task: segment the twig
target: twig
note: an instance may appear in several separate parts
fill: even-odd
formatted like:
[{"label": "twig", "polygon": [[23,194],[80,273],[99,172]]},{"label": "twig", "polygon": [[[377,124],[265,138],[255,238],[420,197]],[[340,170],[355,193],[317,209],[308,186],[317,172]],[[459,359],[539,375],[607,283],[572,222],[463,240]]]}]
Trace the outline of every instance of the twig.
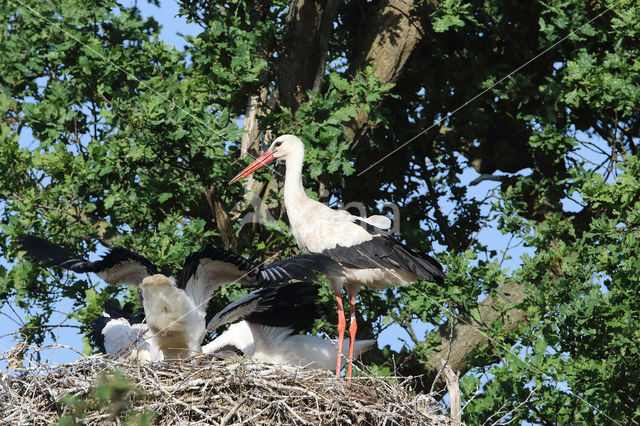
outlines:
[{"label": "twig", "polygon": [[[83,419],[86,424],[126,424],[133,413],[155,412],[158,424],[230,424],[236,422],[246,424],[280,423],[295,424],[448,424],[448,419],[439,413],[441,405],[423,394],[414,397],[407,386],[412,378],[360,376],[354,377],[350,385],[326,371],[298,368],[241,359],[221,361],[204,355],[197,366],[188,361],[157,362],[142,364],[93,355],[62,365],[32,363],[30,367],[0,375],[0,408],[4,415],[3,420],[19,424],[40,424],[57,422],[61,415],[76,415],[74,406],[66,406],[60,402],[61,396],[67,394],[83,402],[91,398],[98,379],[119,369],[131,383],[130,390],[124,397],[131,410],[115,415],[107,407],[100,408],[88,403]],[[240,418],[240,413],[250,413],[250,417]],[[36,352],[43,348],[31,348]]]},{"label": "twig", "polygon": [[242,404],[244,404],[246,400],[246,398],[241,398],[232,408],[225,416],[220,422],[220,426],[224,426],[236,413]]},{"label": "twig", "polygon": [[452,424],[455,426],[461,426],[461,399],[458,380],[459,380],[459,375],[456,373],[454,373],[450,366],[446,365],[444,371],[445,376],[446,384],[449,394],[450,407]]},{"label": "twig", "polygon": [[453,321],[449,318],[450,328],[449,341],[449,345],[445,359],[443,360],[443,364],[442,366],[436,375],[431,385],[429,393],[430,394],[434,393],[434,388],[439,378],[446,366],[451,354],[454,329]]},{"label": "twig", "polygon": [[502,420],[509,415],[517,410],[529,400],[532,396],[539,388],[540,387],[537,387],[532,390],[531,391],[527,397],[519,404],[511,410],[504,414],[501,418],[494,422],[491,426],[493,426],[499,424],[508,424],[510,423],[515,419],[513,418],[505,423],[501,423]]}]

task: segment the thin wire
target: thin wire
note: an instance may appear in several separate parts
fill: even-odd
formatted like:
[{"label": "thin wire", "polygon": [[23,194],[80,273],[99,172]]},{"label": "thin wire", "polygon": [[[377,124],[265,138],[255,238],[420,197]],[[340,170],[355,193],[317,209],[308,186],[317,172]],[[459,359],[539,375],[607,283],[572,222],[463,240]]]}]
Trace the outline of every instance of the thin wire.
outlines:
[{"label": "thin wire", "polygon": [[[504,81],[563,42],[572,35],[573,35],[614,8],[624,0],[620,0],[610,8],[605,6],[605,10],[584,24],[526,62],[508,74],[503,77],[491,86],[482,91],[430,126],[413,137],[396,149],[371,165],[366,169],[358,174],[357,177],[361,175],[436,126]],[[139,79],[133,74],[118,65],[74,36],[27,5],[20,0],[15,0],[24,7],[80,44],[133,79],[158,96],[183,112],[221,137],[223,137],[219,130],[212,128],[205,122],[178,105]],[[587,401],[569,390],[567,392],[588,405],[597,412],[602,414],[610,420],[620,425],[620,423],[595,407]],[[171,323],[160,331],[150,337],[154,337],[171,326],[179,321],[202,306],[207,302],[203,302]],[[466,325],[473,327],[470,323],[446,306],[445,308],[451,315],[457,318]],[[474,327],[475,330],[482,334],[498,346],[502,344],[479,328]],[[534,366],[523,360],[527,366],[535,370],[542,375],[546,374]],[[436,301],[424,292],[423,295],[433,301]],[[247,273],[231,284],[235,283],[249,274]],[[377,263],[376,259],[370,258],[372,260]],[[262,266],[266,261],[259,265]]]},{"label": "thin wire", "polygon": [[468,105],[491,90],[504,81],[556,47],[570,37],[605,14],[610,11],[625,0],[620,0],[610,8],[606,6],[604,11],[599,14],[549,47],[536,55],[503,77],[495,83],[477,94],[472,98],[456,108],[451,112],[414,136],[404,143],[374,163],[370,165],[364,170],[355,175],[360,176],[415,140],[433,128],[449,118]]}]

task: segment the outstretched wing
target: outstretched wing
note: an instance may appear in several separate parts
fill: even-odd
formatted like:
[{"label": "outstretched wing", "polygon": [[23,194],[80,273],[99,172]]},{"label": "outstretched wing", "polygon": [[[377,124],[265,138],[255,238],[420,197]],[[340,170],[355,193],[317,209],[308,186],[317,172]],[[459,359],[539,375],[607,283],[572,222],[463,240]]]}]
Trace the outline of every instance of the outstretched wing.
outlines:
[{"label": "outstretched wing", "polygon": [[199,251],[188,256],[178,282],[178,287],[182,288],[194,301],[198,305],[206,303],[216,289],[225,284],[239,283],[245,286],[254,287],[269,285],[293,280],[308,281],[313,281],[318,279],[314,271],[329,275],[330,274],[337,275],[341,274],[340,266],[327,256],[320,254],[314,254],[302,255],[278,261],[265,266],[259,265],[232,252],[207,244]]},{"label": "outstretched wing", "polygon": [[223,325],[243,319],[250,322],[277,327],[289,327],[295,332],[310,328],[314,321],[325,314],[324,310],[316,303],[318,296],[317,286],[312,283],[293,283],[282,286],[271,288],[261,288],[230,304],[215,315],[208,325],[208,330],[214,330]]},{"label": "outstretched wing", "polygon": [[100,261],[91,262],[74,253],[47,240],[36,236],[26,235],[20,237],[18,242],[21,248],[26,251],[26,257],[46,267],[57,266],[79,273],[94,273],[111,285],[123,285],[138,286],[146,276],[158,274],[158,268],[146,258],[121,247],[112,248]]}]

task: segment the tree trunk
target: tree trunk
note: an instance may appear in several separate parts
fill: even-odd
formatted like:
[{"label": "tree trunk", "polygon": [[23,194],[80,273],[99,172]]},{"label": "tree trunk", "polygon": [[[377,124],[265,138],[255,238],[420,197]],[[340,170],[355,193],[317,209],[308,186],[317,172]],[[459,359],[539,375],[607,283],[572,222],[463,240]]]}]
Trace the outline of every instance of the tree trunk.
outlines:
[{"label": "tree trunk", "polygon": [[[373,68],[373,73],[382,84],[394,83],[399,79],[412,52],[422,39],[424,34],[424,25],[430,22],[429,16],[435,9],[434,3],[428,3],[397,0],[382,1],[367,15],[373,18],[367,26],[368,31],[363,37],[363,43],[358,55],[353,61],[349,71],[352,76],[362,71],[370,64]],[[369,128],[365,111],[361,108],[358,115],[345,125],[354,147]]]},{"label": "tree trunk", "polygon": [[337,13],[339,2],[335,0],[318,1],[304,0],[294,0],[290,2],[283,42],[283,49],[279,66],[278,86],[280,104],[295,112],[303,102],[307,101],[307,91],[319,86],[317,80],[321,80],[326,66],[328,35],[331,31]]},{"label": "tree trunk", "polygon": [[[498,344],[490,335],[487,329],[495,320],[501,319],[504,325],[503,330],[508,333],[517,330],[526,319],[524,311],[514,307],[523,302],[526,297],[524,286],[514,282],[507,282],[498,290],[506,296],[506,298],[499,295],[487,298],[478,305],[479,318],[464,318],[464,322],[460,321],[454,328],[452,342],[449,350],[449,341],[450,329],[448,325],[442,326],[439,332],[442,337],[442,342],[439,350],[428,355],[425,383],[432,383],[442,366],[442,361],[448,358],[447,365],[462,376],[470,369],[467,360],[475,349],[488,344],[489,351]],[[439,383],[443,377],[438,377]]]}]

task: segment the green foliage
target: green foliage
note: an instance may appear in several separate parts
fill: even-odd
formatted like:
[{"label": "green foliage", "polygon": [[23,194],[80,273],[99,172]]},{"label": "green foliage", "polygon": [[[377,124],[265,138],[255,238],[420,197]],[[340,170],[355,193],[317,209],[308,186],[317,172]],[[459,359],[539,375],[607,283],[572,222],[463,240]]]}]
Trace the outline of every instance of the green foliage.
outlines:
[{"label": "green foliage", "polygon": [[58,424],[62,426],[79,424],[87,415],[96,411],[109,413],[111,421],[132,426],[141,426],[153,424],[155,414],[149,411],[139,414],[134,414],[131,409],[131,404],[139,400],[144,400],[144,395],[140,392],[136,391],[133,383],[119,370],[115,370],[113,374],[104,376],[97,380],[91,396],[83,399],[67,394],[63,395],[60,399],[64,414],[60,417]]},{"label": "green foliage", "polygon": [[303,104],[293,118],[290,111],[285,109],[282,113],[272,115],[264,121],[266,128],[271,127],[270,120],[287,124],[279,129],[279,133],[290,133],[298,135],[306,142],[305,160],[311,181],[321,177],[323,182],[335,183],[331,180],[340,179],[339,183],[344,182],[344,177],[353,174],[353,161],[349,153],[349,143],[343,125],[357,115],[359,108],[363,109],[374,125],[383,124],[385,119],[379,107],[381,100],[385,98],[392,85],[381,85],[374,75],[371,67],[367,67],[364,73],[359,74],[349,81],[334,72],[328,75],[327,89],[322,93],[308,92],[310,102]]},{"label": "green foliage", "polygon": [[[495,355],[503,359],[502,365],[477,370],[494,378],[484,387],[484,392],[466,412],[470,422],[476,422],[496,412],[509,400],[526,401],[514,416],[516,420],[532,422],[563,423],[571,421],[584,421],[588,423],[609,423],[613,419],[625,423],[638,416],[637,403],[640,399],[640,351],[638,347],[640,316],[635,308],[640,302],[640,265],[635,254],[639,248],[640,217],[637,212],[640,207],[640,161],[633,155],[626,166],[619,166],[620,172],[614,184],[604,182],[600,175],[584,183],[579,192],[583,201],[594,212],[583,233],[578,231],[574,220],[568,220],[556,215],[542,224],[522,223],[520,232],[529,245],[537,248],[536,257],[526,258],[518,277],[528,288],[529,297],[527,304],[528,325],[520,338],[522,345],[494,350]],[[471,395],[479,383],[472,376],[464,379],[464,390]],[[533,390],[534,398],[526,398]],[[525,363],[520,359],[524,353]]]},{"label": "green foliage", "polygon": [[[234,170],[226,159],[229,154],[225,141],[237,139],[241,133],[233,119],[228,100],[232,95],[217,76],[215,82],[185,66],[185,54],[164,45],[154,36],[159,29],[155,21],[142,19],[136,9],[110,2],[84,7],[70,2],[60,10],[35,2],[33,11],[11,4],[4,5],[2,26],[8,35],[1,40],[5,66],[0,82],[2,94],[2,138],[0,162],[5,165],[0,173],[0,197],[4,203],[2,223],[4,235],[13,237],[26,232],[35,233],[83,254],[96,250],[96,240],[107,246],[118,245],[132,248],[161,265],[177,269],[188,253],[220,235],[203,191],[229,179]],[[75,310],[71,315],[87,325],[101,312],[100,305],[116,291],[89,281],[37,270],[29,264],[20,263],[4,274],[3,295],[31,314],[21,333],[26,339],[40,344],[46,332],[39,327],[51,317],[52,306],[63,298],[73,299]],[[11,240],[2,238],[3,252],[16,256]],[[233,202],[239,197],[216,189],[222,202]],[[232,62],[242,67],[251,62],[246,52]],[[26,139],[18,144],[19,135]]]},{"label": "green foliage", "polygon": [[[383,292],[363,291],[359,296],[359,338],[373,337],[395,324],[408,333],[407,346],[396,352],[387,346],[376,355],[372,369],[381,374],[420,374],[448,340],[440,331],[460,323],[482,320],[477,302],[502,293],[504,283],[519,282],[528,296],[521,306],[526,318],[513,330],[503,316],[480,329],[490,339],[467,358],[469,371],[463,378],[464,418],[470,425],[496,420],[540,424],[638,422],[640,370],[638,301],[640,276],[639,238],[640,48],[640,7],[634,2],[555,0],[549,2],[443,1],[431,16],[415,16],[425,30],[393,85],[376,79],[376,62],[353,68],[364,48],[362,13],[372,13],[378,2],[342,2],[329,37],[327,71],[317,91],[308,91],[297,110],[279,104],[273,88],[278,87],[290,2],[274,1],[256,15],[261,2],[184,0],[182,12],[203,27],[182,52],[161,43],[156,21],[142,18],[137,9],[117,2],[26,2],[31,10],[12,0],[0,7],[2,70],[0,81],[0,247],[8,264],[0,266],[0,303],[10,303],[28,312],[19,336],[30,343],[43,343],[55,305],[64,299],[73,302],[73,316],[86,328],[112,294],[135,301],[135,293],[107,287],[89,277],[39,269],[21,259],[13,241],[25,232],[38,234],[84,255],[115,245],[129,247],[162,266],[178,268],[186,255],[207,241],[222,246],[221,229],[206,193],[230,211],[240,251],[259,259],[296,253],[276,184],[266,171],[255,177],[268,184],[262,197],[270,207],[274,222],[241,228],[239,219],[253,208],[241,204],[244,188],[224,185],[250,158],[238,162],[241,119],[249,97],[265,89],[276,105],[260,104],[260,131],[299,134],[307,149],[305,184],[311,196],[333,204],[361,201],[372,215],[388,212],[378,202],[389,202],[401,207],[397,225],[408,246],[434,253],[447,268],[447,284],[422,283]],[[499,231],[529,251],[517,269],[505,267],[511,251],[502,252],[493,239]],[[334,336],[335,302],[325,282],[320,293],[330,312],[315,329]],[[208,308],[214,311],[245,292],[233,286],[217,294]],[[355,143],[345,128],[362,113],[366,116],[364,132]],[[101,404],[126,399],[112,389],[125,389],[112,384]],[[394,153],[398,147],[435,123],[436,127]],[[68,401],[80,417],[88,402]],[[468,185],[477,175],[500,183]],[[416,320],[427,325],[424,333],[415,331]],[[360,175],[367,167],[390,154],[384,161]],[[569,38],[538,56],[574,31]],[[503,315],[508,307],[494,307]]]},{"label": "green foliage", "polygon": [[471,3],[464,3],[460,0],[445,0],[439,4],[438,8],[432,17],[433,21],[432,22],[433,30],[438,33],[442,33],[450,29],[462,28],[465,24],[465,20],[471,20],[475,22],[470,12],[471,8]]}]

